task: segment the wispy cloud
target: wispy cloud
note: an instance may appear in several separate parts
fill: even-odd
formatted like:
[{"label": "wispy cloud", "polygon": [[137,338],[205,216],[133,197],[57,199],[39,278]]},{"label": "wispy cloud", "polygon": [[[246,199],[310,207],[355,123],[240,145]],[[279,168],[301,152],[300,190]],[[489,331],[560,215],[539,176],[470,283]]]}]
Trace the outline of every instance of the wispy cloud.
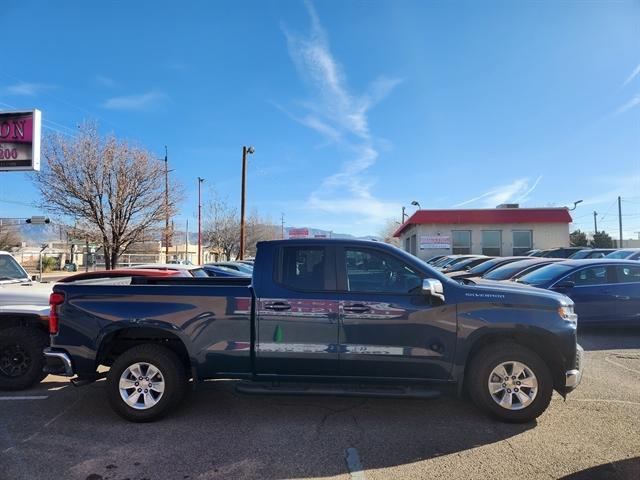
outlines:
[{"label": "wispy cloud", "polygon": [[494,187],[488,191],[482,194],[453,206],[456,208],[481,202],[479,206],[484,207],[494,207],[500,204],[509,202],[524,203],[528,201],[531,195],[542,179],[542,174],[532,182],[530,178],[523,178],[517,179],[506,185]]},{"label": "wispy cloud", "polygon": [[103,87],[110,88],[116,86],[116,82],[112,78],[99,74],[95,76],[95,82],[99,85]]},{"label": "wispy cloud", "polygon": [[143,111],[152,109],[158,106],[168,99],[167,95],[160,91],[154,90],[146,93],[123,96],[119,96],[108,99],[103,103],[103,107],[108,109],[117,110]]},{"label": "wispy cloud", "polygon": [[342,67],[331,53],[327,35],[311,2],[305,2],[311,23],[308,35],[297,35],[283,27],[290,55],[300,75],[310,87],[311,98],[298,107],[304,109],[302,114],[286,113],[293,119],[317,132],[330,142],[340,147],[348,156],[338,172],[325,178],[320,185],[309,197],[308,208],[331,213],[355,213],[365,217],[367,222],[378,222],[394,214],[399,209],[398,205],[376,199],[371,191],[374,183],[366,178],[366,170],[374,164],[379,156],[376,147],[377,140],[369,130],[368,111],[386,97],[402,80],[395,78],[381,77],[375,80],[363,94],[352,93]]},{"label": "wispy cloud", "polygon": [[623,83],[621,87],[622,88],[623,88],[630,83],[637,77],[640,75],[640,65],[639,63]]},{"label": "wispy cloud", "polygon": [[636,108],[634,107],[640,106],[640,94],[636,94],[628,101],[624,104],[619,107],[614,113],[613,115],[616,116],[620,115],[631,109]]},{"label": "wispy cloud", "polygon": [[51,85],[39,83],[20,82],[16,84],[11,85],[4,88],[4,92],[6,95],[25,96],[36,96],[44,91],[54,88]]}]

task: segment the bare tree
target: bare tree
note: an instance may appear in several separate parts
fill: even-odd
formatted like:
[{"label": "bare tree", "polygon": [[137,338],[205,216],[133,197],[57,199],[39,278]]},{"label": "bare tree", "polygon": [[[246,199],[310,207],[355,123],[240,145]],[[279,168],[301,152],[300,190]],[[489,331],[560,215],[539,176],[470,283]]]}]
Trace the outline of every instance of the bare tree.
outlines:
[{"label": "bare tree", "polygon": [[96,124],[89,123],[81,126],[78,136],[71,138],[56,134],[46,137],[43,146],[43,155],[47,162],[47,168],[32,178],[41,195],[40,208],[62,215],[75,218],[89,237],[96,238],[103,244],[106,269],[115,268],[121,255],[131,243],[137,241],[145,230],[157,225],[164,220],[166,214],[173,215],[182,193],[176,185],[170,185],[168,213],[164,202],[164,165],[149,152],[117,139],[113,134],[101,139]]},{"label": "bare tree", "polygon": [[20,246],[21,242],[20,236],[15,229],[10,226],[4,225],[0,225],[0,250],[4,250],[11,251],[11,248]]},{"label": "bare tree", "polygon": [[228,204],[226,200],[220,197],[216,191],[212,189],[209,200],[204,209],[204,222],[203,235],[204,241],[212,247],[220,249],[228,261],[231,257],[237,255],[239,248],[239,237],[240,233],[239,222],[239,217],[236,208]]},{"label": "bare tree", "polygon": [[388,219],[380,230],[379,235],[385,243],[389,243],[396,246],[399,246],[399,239],[392,234],[399,228],[399,223],[392,219]]},{"label": "bare tree", "polygon": [[256,253],[256,244],[261,241],[273,240],[279,238],[280,232],[280,228],[272,223],[269,219],[261,218],[256,210],[252,210],[247,220],[246,231],[246,237],[245,241],[246,249],[245,253],[249,257],[255,257]]}]

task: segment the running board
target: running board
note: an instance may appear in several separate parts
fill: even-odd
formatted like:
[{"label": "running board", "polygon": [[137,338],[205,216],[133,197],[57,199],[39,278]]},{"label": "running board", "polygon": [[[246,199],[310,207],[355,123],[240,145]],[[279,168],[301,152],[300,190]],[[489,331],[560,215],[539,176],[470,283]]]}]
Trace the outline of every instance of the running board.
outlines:
[{"label": "running board", "polygon": [[418,386],[397,386],[375,385],[322,384],[280,383],[252,382],[242,382],[237,384],[235,389],[239,393],[253,395],[322,395],[379,398],[403,398],[434,399],[440,397],[442,391]]}]

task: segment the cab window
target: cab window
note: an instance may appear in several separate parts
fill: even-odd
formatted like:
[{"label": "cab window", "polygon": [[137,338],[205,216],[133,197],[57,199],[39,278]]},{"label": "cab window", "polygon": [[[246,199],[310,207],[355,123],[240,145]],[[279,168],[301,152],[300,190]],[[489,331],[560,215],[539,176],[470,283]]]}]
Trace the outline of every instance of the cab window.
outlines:
[{"label": "cab window", "polygon": [[348,292],[410,294],[419,292],[422,284],[422,276],[404,262],[389,254],[373,250],[363,249],[346,249],[345,254],[347,281],[347,288]]}]

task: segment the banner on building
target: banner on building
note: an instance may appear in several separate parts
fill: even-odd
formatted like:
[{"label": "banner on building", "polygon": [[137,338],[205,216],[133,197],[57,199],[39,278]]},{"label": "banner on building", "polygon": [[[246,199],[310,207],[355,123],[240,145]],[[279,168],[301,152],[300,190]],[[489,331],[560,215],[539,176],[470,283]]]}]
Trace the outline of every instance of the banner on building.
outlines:
[{"label": "banner on building", "polygon": [[450,236],[421,236],[419,246],[420,250],[433,249],[450,249],[451,245]]},{"label": "banner on building", "polygon": [[40,171],[41,120],[41,112],[37,110],[23,112],[0,112],[0,171]]}]

